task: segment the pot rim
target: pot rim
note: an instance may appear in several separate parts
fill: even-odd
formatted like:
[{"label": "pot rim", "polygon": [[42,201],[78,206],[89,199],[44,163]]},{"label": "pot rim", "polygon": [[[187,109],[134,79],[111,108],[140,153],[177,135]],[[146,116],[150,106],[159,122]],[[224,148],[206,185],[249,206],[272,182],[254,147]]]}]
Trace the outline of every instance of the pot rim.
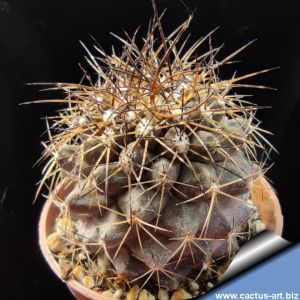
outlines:
[{"label": "pot rim", "polygon": [[[64,280],[61,276],[59,265],[47,246],[47,237],[49,234],[49,222],[53,226],[54,215],[57,216],[59,208],[52,202],[54,191],[47,200],[44,205],[40,216],[38,232],[39,236],[39,245],[44,258],[54,273],[64,282],[75,297],[82,300],[111,300],[114,298],[101,294],[103,293],[94,291],[84,286],[76,280],[71,278]],[[257,203],[259,206],[266,205],[273,208],[274,212],[274,219],[276,221],[269,224],[263,217],[262,221],[266,221],[267,229],[275,233],[280,236],[282,235],[283,227],[283,218],[279,201],[274,190],[266,178],[262,176],[256,180],[257,184],[255,188],[256,196],[262,198]],[[268,195],[268,199],[263,199],[265,191]],[[263,203],[263,200],[267,200],[267,203]],[[59,189],[59,185],[56,190]]]}]

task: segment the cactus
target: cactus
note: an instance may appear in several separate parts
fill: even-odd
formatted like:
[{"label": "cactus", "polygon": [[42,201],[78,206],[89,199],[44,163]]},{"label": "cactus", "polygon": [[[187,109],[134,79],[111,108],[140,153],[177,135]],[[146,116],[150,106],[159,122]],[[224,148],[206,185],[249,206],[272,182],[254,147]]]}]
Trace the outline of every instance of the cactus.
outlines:
[{"label": "cactus", "polygon": [[[127,293],[127,299],[136,299],[137,294],[166,299],[169,292],[174,292],[172,299],[195,296],[211,288],[228,265],[238,250],[240,243],[257,233],[251,223],[260,216],[258,210],[251,200],[251,185],[256,178],[264,173],[264,166],[258,157],[270,148],[255,117],[255,112],[259,107],[230,90],[239,87],[250,87],[239,81],[266,71],[262,71],[239,77],[223,80],[218,77],[218,69],[232,60],[245,46],[220,61],[215,58],[220,48],[213,49],[210,42],[212,32],[195,43],[187,50],[181,40],[190,23],[191,17],[166,37],[163,32],[159,17],[152,22],[142,47],[138,47],[135,41],[137,33],[127,40],[120,39],[123,44],[123,51],[119,56],[113,51],[110,56],[95,46],[98,57],[93,56],[86,48],[88,55],[87,61],[96,73],[98,79],[93,84],[91,77],[85,73],[86,83],[72,84],[58,83],[53,88],[62,90],[67,95],[64,99],[52,101],[66,104],[47,126],[49,136],[42,159],[49,159],[38,192],[45,183],[54,196],[54,202],[61,210],[54,229],[48,240],[50,249],[56,256],[61,267],[63,276],[72,276],[88,287],[110,295]],[[200,56],[198,49],[205,42],[209,42],[209,50]]]}]

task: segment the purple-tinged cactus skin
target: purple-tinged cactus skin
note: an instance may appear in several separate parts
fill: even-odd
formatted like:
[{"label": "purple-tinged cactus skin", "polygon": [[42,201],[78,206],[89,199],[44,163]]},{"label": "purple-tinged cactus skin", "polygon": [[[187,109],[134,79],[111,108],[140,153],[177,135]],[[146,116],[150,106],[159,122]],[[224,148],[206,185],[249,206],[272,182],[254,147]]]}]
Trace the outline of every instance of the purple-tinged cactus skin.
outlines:
[{"label": "purple-tinged cactus skin", "polygon": [[[271,146],[261,134],[266,132],[261,129],[254,116],[258,107],[234,92],[234,88],[248,87],[241,80],[266,71],[223,80],[218,77],[218,69],[232,60],[245,46],[221,60],[216,58],[218,50],[211,47],[210,41],[212,32],[200,39],[188,50],[184,45],[183,35],[189,26],[191,17],[167,36],[162,31],[160,20],[156,15],[140,48],[135,41],[137,33],[126,41],[120,38],[124,48],[121,54],[107,54],[95,46],[95,56],[87,50],[88,56],[87,60],[97,76],[94,84],[88,74],[81,84],[56,84],[55,88],[64,91],[67,97],[58,101],[66,105],[48,125],[49,140],[45,142],[46,149],[41,159],[48,159],[39,191],[46,181],[51,193],[59,185],[69,192],[56,194],[54,202],[60,209],[54,232],[49,238],[49,247],[57,257],[62,268],[68,265],[69,275],[97,291],[122,292],[122,296],[132,300],[135,291],[166,300],[168,293],[173,293],[172,299],[196,296],[208,290],[215,284],[238,250],[240,242],[248,239],[256,233],[249,224],[259,218],[259,212],[251,200],[251,188],[253,181],[264,173],[264,167],[256,153],[268,151]],[[207,41],[210,50],[200,55],[200,46]]]}]

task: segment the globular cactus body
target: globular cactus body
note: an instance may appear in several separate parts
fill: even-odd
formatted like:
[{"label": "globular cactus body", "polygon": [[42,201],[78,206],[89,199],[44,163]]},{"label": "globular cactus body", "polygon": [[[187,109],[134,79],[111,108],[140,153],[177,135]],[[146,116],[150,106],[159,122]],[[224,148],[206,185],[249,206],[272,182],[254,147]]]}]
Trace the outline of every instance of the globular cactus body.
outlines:
[{"label": "globular cactus body", "polygon": [[[256,157],[256,149],[265,149],[259,140],[260,134],[258,124],[253,123],[255,106],[243,100],[241,96],[230,93],[231,88],[238,86],[239,77],[221,81],[216,74],[216,69],[231,58],[216,62],[214,48],[202,56],[195,56],[196,48],[209,37],[203,38],[184,54],[175,47],[190,20],[178,28],[160,45],[156,46],[153,35],[160,23],[155,21],[141,50],[133,40],[124,43],[123,55],[106,55],[96,47],[101,57],[99,61],[91,54],[88,60],[99,76],[96,85],[86,85],[58,84],[60,88],[68,93],[67,99],[61,100],[69,105],[54,121],[52,129],[63,128],[55,135],[51,134],[44,157],[51,156],[45,178],[51,179],[50,189],[59,184],[66,193],[58,192],[54,199],[61,209],[61,217],[66,218],[75,226],[66,231],[64,244],[73,254],[73,264],[84,266],[85,270],[93,279],[99,290],[121,287],[124,291],[135,284],[159,294],[187,287],[195,279],[202,292],[207,289],[206,284],[216,279],[224,264],[228,264],[238,249],[238,240],[243,238],[256,208],[249,202],[252,183],[263,171]],[[105,72],[99,62],[106,65]]]}]

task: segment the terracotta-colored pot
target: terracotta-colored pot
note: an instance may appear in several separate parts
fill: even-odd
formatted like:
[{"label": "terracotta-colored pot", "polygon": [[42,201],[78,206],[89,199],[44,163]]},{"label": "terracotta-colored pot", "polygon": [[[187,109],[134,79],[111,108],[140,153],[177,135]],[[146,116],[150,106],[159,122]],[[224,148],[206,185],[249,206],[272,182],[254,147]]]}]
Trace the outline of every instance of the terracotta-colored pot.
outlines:
[{"label": "terracotta-colored pot", "polygon": [[257,204],[260,209],[261,219],[266,225],[268,230],[275,233],[281,237],[283,230],[283,217],[279,200],[273,188],[267,180],[263,177],[258,177],[254,182],[252,186],[251,195],[252,200]]},{"label": "terracotta-colored pot", "polygon": [[[267,229],[279,235],[282,235],[283,225],[283,218],[279,201],[273,189],[264,177],[260,177],[254,182],[252,190],[252,199],[260,208],[262,221],[267,225]],[[62,186],[58,186],[56,190],[49,197],[44,206],[40,217],[39,226],[39,242],[41,250],[46,261],[57,276],[61,278],[60,274],[60,270],[57,262],[51,253],[47,246],[47,236],[52,233],[54,223],[59,211],[52,201],[51,201],[55,193],[60,193],[60,197],[69,192],[68,189],[63,189]],[[85,287],[78,282],[72,279],[69,279],[64,281],[74,296],[79,300],[110,300],[114,299],[91,290]]]}]

